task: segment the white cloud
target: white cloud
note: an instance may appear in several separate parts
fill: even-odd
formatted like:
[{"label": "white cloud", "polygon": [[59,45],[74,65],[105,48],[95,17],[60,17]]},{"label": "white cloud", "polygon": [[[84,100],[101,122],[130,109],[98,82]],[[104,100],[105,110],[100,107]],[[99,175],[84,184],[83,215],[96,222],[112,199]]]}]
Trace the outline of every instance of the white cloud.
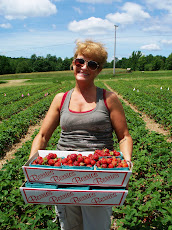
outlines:
[{"label": "white cloud", "polygon": [[156,44],[147,44],[149,45],[144,45],[140,47],[140,49],[152,51],[156,51],[160,50],[160,47]]},{"label": "white cloud", "polygon": [[10,23],[6,23],[4,24],[0,24],[0,28],[2,28],[6,29],[11,28],[11,24]]},{"label": "white cloud", "polygon": [[104,4],[115,2],[121,2],[121,0],[77,0],[77,2],[88,3],[93,3],[91,4],[100,3],[106,3]]},{"label": "white cloud", "polygon": [[172,44],[172,40],[165,40],[165,39],[160,42],[164,44],[171,45]]},{"label": "white cloud", "polygon": [[88,10],[92,12],[93,14],[95,11],[95,7],[91,6],[88,6]]},{"label": "white cloud", "polygon": [[165,26],[162,22],[160,25],[154,25],[144,28],[143,31],[148,32],[158,32],[159,33],[170,32],[171,29],[170,28],[167,24],[166,22]]},{"label": "white cloud", "polygon": [[116,24],[131,24],[136,22],[137,21],[141,21],[150,18],[150,17],[149,13],[145,12],[142,8],[143,7],[135,3],[127,2],[127,4],[126,2],[122,8],[121,9],[125,12],[119,13],[119,12],[112,14],[112,13],[107,15],[106,18]]},{"label": "white cloud", "polygon": [[6,19],[10,20],[15,19],[24,19],[30,17],[42,17],[57,13],[57,10],[55,5],[49,0],[7,0],[9,1],[4,0],[0,0],[0,15],[3,15]]},{"label": "white cloud", "polygon": [[82,13],[81,9],[77,7],[73,7],[73,8],[78,14],[82,14]]},{"label": "white cloud", "polygon": [[162,0],[164,1],[160,0],[162,1],[158,0],[146,0],[147,4],[150,5],[150,8],[153,9],[165,10],[172,13],[172,1],[170,0]]},{"label": "white cloud", "polygon": [[54,24],[52,24],[52,28],[55,29],[56,29],[56,25]]},{"label": "white cloud", "polygon": [[90,17],[90,18],[76,22],[78,21],[75,20],[69,23],[68,28],[69,30],[74,32],[78,32],[89,35],[100,34],[104,34],[108,31],[110,30],[114,30],[114,25],[106,19],[104,20],[100,18]]}]

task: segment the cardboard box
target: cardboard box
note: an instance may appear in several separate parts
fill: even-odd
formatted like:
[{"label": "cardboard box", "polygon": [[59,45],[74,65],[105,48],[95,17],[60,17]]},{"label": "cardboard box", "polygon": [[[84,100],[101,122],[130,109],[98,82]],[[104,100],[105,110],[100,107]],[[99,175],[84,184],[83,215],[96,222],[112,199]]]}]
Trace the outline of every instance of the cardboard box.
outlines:
[{"label": "cardboard box", "polygon": [[127,184],[129,180],[129,178],[132,172],[131,170],[120,170],[116,169],[104,170],[100,170],[80,169],[66,169],[56,168],[53,166],[44,167],[36,166],[29,166],[30,162],[32,162],[38,155],[44,157],[51,152],[52,153],[56,153],[58,157],[65,157],[69,154],[74,153],[79,154],[77,153],[82,153],[82,155],[88,156],[91,152],[64,151],[41,150],[40,150],[22,167],[26,178],[28,182],[46,183],[47,184],[80,185],[103,186],[108,187],[106,186],[115,187],[126,187]]},{"label": "cardboard box", "polygon": [[31,187],[25,187],[25,183],[22,188],[21,186],[20,189],[25,203],[35,204],[52,205],[63,205],[94,206],[122,206],[128,193],[128,190],[122,189],[117,189],[111,188],[107,189],[103,188],[96,189],[92,188],[93,189],[85,188],[87,189],[81,188],[69,188],[63,187],[55,189],[50,188],[46,187],[42,188],[36,187],[37,188]]}]

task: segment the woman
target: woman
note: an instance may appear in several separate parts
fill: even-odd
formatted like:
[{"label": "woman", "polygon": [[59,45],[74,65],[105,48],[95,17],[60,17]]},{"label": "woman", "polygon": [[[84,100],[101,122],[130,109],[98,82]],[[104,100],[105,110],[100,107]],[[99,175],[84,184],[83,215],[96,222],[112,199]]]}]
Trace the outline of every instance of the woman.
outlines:
[{"label": "woman", "polygon": [[[127,161],[131,162],[132,148],[132,139],[128,131],[125,115],[121,104],[116,95],[112,92],[106,91],[95,86],[94,81],[96,77],[101,71],[107,59],[107,51],[101,43],[86,40],[85,42],[77,42],[76,50],[72,64],[76,83],[74,89],[70,90],[69,92],[57,94],[54,99],[45,118],[39,133],[35,138],[33,142],[30,157],[39,149],[45,149],[48,142],[52,134],[58,125],[60,124],[61,128],[61,135],[57,147],[58,150],[94,151],[96,149],[100,149],[104,148],[113,149],[113,138],[112,134],[114,130],[119,142],[120,150]],[[112,213],[111,207],[67,206],[59,205],[58,207],[59,217],[61,225],[61,229],[83,230],[106,230],[110,228],[110,217]]]}]

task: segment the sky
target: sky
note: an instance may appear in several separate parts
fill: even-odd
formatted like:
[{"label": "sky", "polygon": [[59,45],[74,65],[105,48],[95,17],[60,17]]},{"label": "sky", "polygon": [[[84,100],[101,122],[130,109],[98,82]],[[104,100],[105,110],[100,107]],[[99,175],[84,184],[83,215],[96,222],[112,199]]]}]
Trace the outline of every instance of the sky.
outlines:
[{"label": "sky", "polygon": [[69,58],[73,57],[76,41],[79,40],[91,39],[103,43],[108,52],[108,61],[114,60],[114,55],[119,59],[125,57],[127,58],[131,56],[133,51],[141,51],[144,56],[151,54],[155,56],[160,55],[167,57],[172,53],[172,0],[133,0],[129,1],[123,0],[0,0],[0,55],[4,55],[8,57],[23,57],[30,58],[32,54],[46,57],[47,53],[62,58],[68,57]]}]

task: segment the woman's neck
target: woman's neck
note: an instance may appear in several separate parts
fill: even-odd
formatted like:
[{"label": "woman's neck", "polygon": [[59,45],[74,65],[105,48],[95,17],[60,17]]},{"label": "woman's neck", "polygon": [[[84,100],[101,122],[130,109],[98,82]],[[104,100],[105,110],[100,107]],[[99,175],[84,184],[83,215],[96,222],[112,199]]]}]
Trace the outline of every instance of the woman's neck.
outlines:
[{"label": "woman's neck", "polygon": [[87,93],[91,92],[95,91],[97,87],[96,87],[94,83],[85,84],[84,82],[84,84],[76,82],[76,84],[74,90],[77,92],[79,92],[83,94],[85,93],[89,94]]}]

